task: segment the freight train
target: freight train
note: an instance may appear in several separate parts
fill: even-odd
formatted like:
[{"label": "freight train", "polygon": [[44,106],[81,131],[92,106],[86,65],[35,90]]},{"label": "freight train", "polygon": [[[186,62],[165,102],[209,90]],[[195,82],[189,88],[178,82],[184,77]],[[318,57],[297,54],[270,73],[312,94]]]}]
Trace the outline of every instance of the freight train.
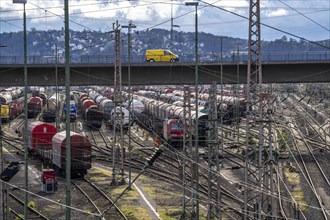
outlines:
[{"label": "freight train", "polygon": [[2,90],[0,93],[0,99],[1,111],[0,109],[1,118],[3,122],[7,122],[11,120],[23,112],[24,108],[24,97],[22,97],[22,90],[19,88],[7,88],[9,89]]},{"label": "freight train", "polygon": [[8,121],[13,119],[24,111],[24,97],[20,97],[14,101],[9,102],[11,103],[5,104],[1,104],[1,118],[3,122],[8,122]]},{"label": "freight train", "polygon": [[101,128],[104,115],[103,114],[99,107],[94,100],[91,99],[87,93],[84,92],[76,94],[78,95],[76,101],[79,105],[82,110],[82,115],[86,126],[87,126],[91,129],[96,129],[96,130]]},{"label": "freight train", "polygon": [[[138,124],[148,130],[152,130],[169,144],[175,146],[182,146],[184,135],[187,139],[188,124],[186,122],[186,126],[184,126],[182,119],[178,114],[170,113],[170,109],[177,107],[166,103],[149,98],[136,95],[133,95],[133,99],[132,103],[143,103],[144,107],[143,112],[141,108],[142,107],[136,108],[140,110],[136,112],[134,122]],[[127,93],[124,93],[124,96],[127,97]],[[184,131],[184,127],[186,127],[186,131]],[[141,104],[136,104],[137,107]]]},{"label": "freight train", "polygon": [[[219,121],[222,117],[224,124],[232,124],[234,121],[239,122],[241,117],[245,115],[246,111],[246,102],[245,98],[226,95],[220,96],[222,95],[217,95],[216,97],[218,117]],[[171,92],[163,93],[159,94],[154,91],[150,91],[140,90],[137,94],[148,97],[161,100],[168,103],[173,103],[179,101],[183,102],[183,90],[173,90],[172,94]],[[209,93],[205,92],[198,95],[197,102],[200,107],[208,108],[209,100]],[[195,93],[191,93],[189,97],[192,104],[196,103]]]},{"label": "freight train", "polygon": [[[115,109],[115,103],[111,100],[95,91],[96,90],[91,90],[87,93],[79,93],[80,101],[82,106],[85,122],[88,126],[92,128],[99,129],[102,125],[102,120],[104,120],[106,126],[113,126],[115,119],[119,129],[119,123],[121,122],[125,130],[129,125],[129,113],[126,108],[122,106],[117,106]],[[121,116],[121,120],[119,120],[118,116]]]},{"label": "freight train", "polygon": [[[34,155],[47,162],[55,169],[60,176],[65,177],[66,169],[66,131],[58,132],[55,127],[51,124],[38,121],[34,121],[29,123],[27,132],[28,140],[28,148],[29,154]],[[87,174],[87,170],[91,168],[91,144],[88,138],[80,134],[74,132],[70,132],[71,162],[71,171],[72,177],[81,177]]]},{"label": "freight train", "polygon": [[[57,94],[55,93],[48,99],[46,104],[42,115],[43,119],[43,121],[48,122],[55,122],[56,116],[60,118],[65,121],[66,117],[66,96],[63,94],[59,93]],[[73,122],[76,120],[77,114],[77,109],[75,100],[73,100],[73,96],[70,96],[70,121]]]}]

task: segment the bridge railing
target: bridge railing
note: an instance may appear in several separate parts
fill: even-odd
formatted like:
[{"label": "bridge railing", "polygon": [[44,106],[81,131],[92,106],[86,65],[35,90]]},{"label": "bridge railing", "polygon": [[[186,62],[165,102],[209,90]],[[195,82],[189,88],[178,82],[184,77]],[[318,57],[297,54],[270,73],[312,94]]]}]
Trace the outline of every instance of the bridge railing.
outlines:
[{"label": "bridge railing", "polygon": [[[310,51],[306,52],[288,52],[266,53],[262,53],[262,62],[275,62],[279,61],[283,62],[298,61],[313,61],[330,60],[330,51]],[[224,54],[222,59],[219,54],[214,53],[206,54],[199,54],[198,58],[200,62],[205,62],[210,63],[223,61],[224,62],[247,62],[248,56],[246,52],[243,52],[238,55],[236,52]],[[71,63],[84,64],[88,63],[91,64],[95,64],[114,63],[114,55],[73,55],[70,57]],[[55,64],[56,60],[55,56],[36,56],[32,55],[27,57],[27,64]],[[23,56],[0,56],[0,64],[23,64],[24,62]],[[179,54],[179,62],[195,62],[195,54]],[[141,63],[145,62],[145,55],[134,55],[130,58],[132,63]],[[122,63],[128,63],[128,55],[122,55],[121,58]],[[65,61],[64,57],[58,57],[58,63],[64,63]]]}]

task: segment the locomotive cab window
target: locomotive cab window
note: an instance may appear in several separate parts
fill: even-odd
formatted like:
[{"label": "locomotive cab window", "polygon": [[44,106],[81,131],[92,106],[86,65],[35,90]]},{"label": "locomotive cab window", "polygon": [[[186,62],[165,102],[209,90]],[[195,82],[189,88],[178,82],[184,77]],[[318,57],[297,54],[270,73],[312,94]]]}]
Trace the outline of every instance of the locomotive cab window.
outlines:
[{"label": "locomotive cab window", "polygon": [[182,124],[180,123],[174,123],[171,125],[171,129],[174,130],[182,130],[183,128]]}]

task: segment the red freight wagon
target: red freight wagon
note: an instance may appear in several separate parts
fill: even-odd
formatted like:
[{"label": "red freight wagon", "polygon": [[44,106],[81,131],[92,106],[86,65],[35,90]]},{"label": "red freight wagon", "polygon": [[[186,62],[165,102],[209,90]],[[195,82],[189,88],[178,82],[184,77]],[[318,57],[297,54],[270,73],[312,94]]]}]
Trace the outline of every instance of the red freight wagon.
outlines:
[{"label": "red freight wagon", "polygon": [[[91,144],[88,138],[80,134],[74,132],[70,132],[71,148],[71,177],[79,177],[84,176],[89,168],[91,168]],[[53,137],[52,142],[52,163],[57,171],[61,176],[65,177],[66,163],[66,130],[58,133]]]},{"label": "red freight wagon", "polygon": [[33,121],[28,124],[27,136],[28,140],[28,149],[30,153],[38,154],[44,158],[47,158],[51,149],[52,141],[53,136],[57,133],[57,129],[51,124],[46,123],[39,121]]}]

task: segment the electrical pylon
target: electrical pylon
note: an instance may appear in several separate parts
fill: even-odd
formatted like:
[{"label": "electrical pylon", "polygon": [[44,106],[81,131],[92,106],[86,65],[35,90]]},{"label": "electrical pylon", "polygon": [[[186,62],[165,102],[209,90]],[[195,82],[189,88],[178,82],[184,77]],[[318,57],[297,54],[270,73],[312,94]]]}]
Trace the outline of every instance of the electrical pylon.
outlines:
[{"label": "electrical pylon", "polygon": [[[191,93],[189,87],[185,86],[184,88],[183,103],[183,133],[184,131],[183,140],[183,154],[184,154],[182,162],[182,176],[181,178],[183,187],[182,206],[182,214],[180,218],[181,219],[187,219],[186,217],[187,213],[192,213],[194,208],[193,200],[191,199],[186,199],[192,196],[192,192],[187,191],[187,188],[192,188],[193,184],[193,179],[192,177],[190,183],[188,178],[190,174],[191,175],[193,171],[189,172],[187,169],[188,175],[186,175],[186,171],[187,166],[185,165],[190,165],[191,168],[192,166],[192,154],[193,156],[192,147],[192,131],[191,108],[191,104],[190,99]],[[192,209],[190,210],[188,205],[187,205],[190,201]],[[188,124],[188,129],[187,127]]]},{"label": "electrical pylon", "polygon": [[[264,149],[263,123],[263,113],[262,102],[259,95],[262,90],[262,66],[261,61],[260,10],[260,0],[250,0],[249,25],[248,52],[247,83],[247,89],[246,93],[247,105],[246,136],[245,162],[244,177],[244,220],[251,219],[261,219],[261,205],[263,193],[263,189],[262,178],[264,169],[263,162],[262,153]],[[259,130],[258,142],[252,132],[252,128]]]},{"label": "electrical pylon", "polygon": [[[114,96],[113,94],[114,100],[114,115],[112,115],[113,119],[113,151],[112,149],[113,157],[113,167],[112,180],[111,185],[117,185],[116,178],[117,174],[121,175],[121,183],[125,183],[124,176],[124,150],[123,129],[122,104],[123,100],[122,93],[122,79],[121,64],[120,47],[121,49],[120,42],[120,37],[121,33],[120,26],[116,20],[116,24],[113,24],[113,31],[115,39],[114,52],[115,61],[114,62]],[[120,146],[118,146],[117,141],[117,132],[118,124],[120,129]],[[117,107],[120,107],[118,112]]]},{"label": "electrical pylon", "polygon": [[[220,166],[220,157],[219,152],[220,152],[218,140],[218,125],[217,120],[218,122],[217,103],[217,86],[216,82],[213,82],[209,91],[209,100],[208,123],[208,139],[207,143],[208,147],[208,155],[207,153],[208,161],[208,202],[209,200],[208,208],[208,212],[207,216],[209,220],[212,219],[222,219],[222,215],[220,207],[221,203]],[[217,190],[213,191],[213,186],[215,186]]]}]

